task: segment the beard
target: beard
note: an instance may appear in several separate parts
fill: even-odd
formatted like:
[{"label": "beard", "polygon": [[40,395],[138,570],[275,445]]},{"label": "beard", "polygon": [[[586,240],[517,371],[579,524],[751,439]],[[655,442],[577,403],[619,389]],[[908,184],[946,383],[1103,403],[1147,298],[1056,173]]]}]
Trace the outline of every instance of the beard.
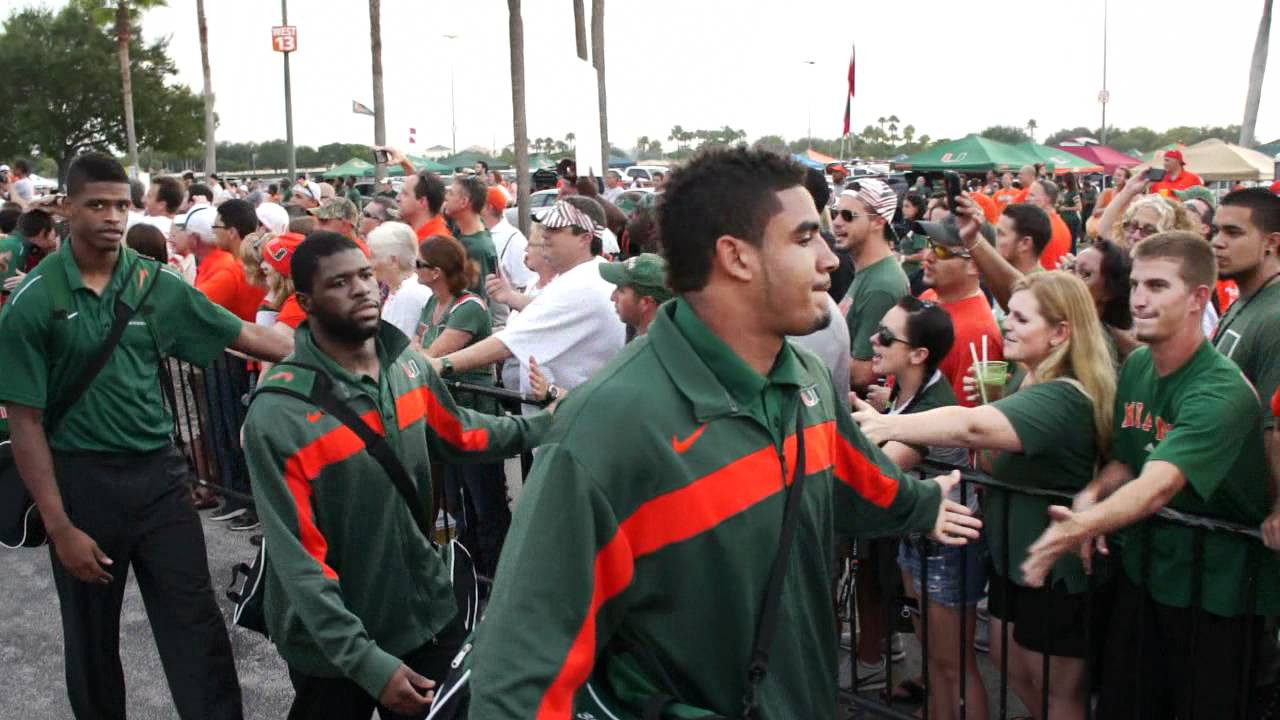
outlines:
[{"label": "beard", "polygon": [[378,325],[376,321],[367,325],[348,317],[313,308],[309,320],[321,328],[325,335],[344,343],[359,344],[375,336],[378,330]]}]

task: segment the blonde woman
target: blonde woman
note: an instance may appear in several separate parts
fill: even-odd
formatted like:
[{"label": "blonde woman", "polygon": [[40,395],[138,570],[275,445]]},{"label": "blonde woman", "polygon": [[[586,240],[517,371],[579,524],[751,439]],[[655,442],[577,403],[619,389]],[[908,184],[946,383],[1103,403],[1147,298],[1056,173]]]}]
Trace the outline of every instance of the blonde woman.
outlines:
[{"label": "blonde woman", "polygon": [[1098,223],[1100,236],[1130,249],[1140,241],[1158,232],[1173,230],[1194,230],[1190,216],[1179,201],[1159,195],[1147,194],[1150,182],[1145,171],[1117,192],[1113,201],[1106,207]]},{"label": "blonde woman", "polygon": [[[1068,273],[1055,271],[1026,276],[1015,283],[1005,324],[1004,358],[1024,364],[1028,371],[1020,386],[999,401],[973,408],[947,407],[907,416],[881,415],[859,400],[854,417],[869,438],[878,443],[894,441],[910,445],[964,447],[985,452],[992,478],[1001,483],[1073,494],[1091,482],[1099,456],[1107,452],[1111,430],[1116,379],[1094,302],[1082,280]],[[1047,526],[1050,498],[991,488],[985,494],[985,524],[993,565],[989,596],[993,661],[1000,664],[1006,622],[1011,640],[1008,651],[1010,685],[1037,718],[1057,720],[1083,718],[1087,701],[1085,627],[1093,619],[1086,614],[1089,581],[1078,556],[1059,559],[1043,589],[1025,586],[1019,568],[1030,546]],[[1050,655],[1049,715],[1040,715],[1043,654]]]}]

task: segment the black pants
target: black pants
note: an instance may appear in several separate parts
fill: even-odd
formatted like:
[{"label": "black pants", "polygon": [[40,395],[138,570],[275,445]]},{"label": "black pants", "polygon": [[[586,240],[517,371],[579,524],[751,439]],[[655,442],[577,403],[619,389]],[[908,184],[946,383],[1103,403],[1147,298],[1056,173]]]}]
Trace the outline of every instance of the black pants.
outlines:
[{"label": "black pants", "polygon": [[1100,720],[1230,720],[1243,716],[1245,699],[1252,679],[1246,669],[1255,667],[1244,650],[1247,646],[1257,650],[1260,618],[1249,616],[1223,618],[1199,609],[1173,608],[1156,602],[1121,573],[1107,638],[1100,700],[1096,717]]},{"label": "black pants", "polygon": [[[296,672],[291,668],[289,673],[296,695],[287,720],[368,720],[375,709],[383,720],[419,720],[427,715],[425,710],[417,716],[407,716],[396,713],[382,706],[356,683],[346,678],[325,678],[309,676]],[[426,644],[402,658],[405,665],[424,677],[433,681],[439,686],[448,675],[451,661],[455,657],[467,635],[461,624],[455,621],[443,631],[437,640]]]},{"label": "black pants", "polygon": [[80,720],[122,720],[126,717],[124,680],[119,653],[120,613],[128,571],[134,569],[178,716],[184,720],[242,718],[241,695],[227,631],[213,592],[201,522],[191,503],[186,483],[187,465],[176,449],[168,448],[153,454],[123,455],[54,453],[55,470],[64,505],[73,524],[92,538],[110,559],[113,581],[104,585],[81,582],[67,572],[53,553],[53,573],[60,604],[64,638],[66,679],[71,707]]}]

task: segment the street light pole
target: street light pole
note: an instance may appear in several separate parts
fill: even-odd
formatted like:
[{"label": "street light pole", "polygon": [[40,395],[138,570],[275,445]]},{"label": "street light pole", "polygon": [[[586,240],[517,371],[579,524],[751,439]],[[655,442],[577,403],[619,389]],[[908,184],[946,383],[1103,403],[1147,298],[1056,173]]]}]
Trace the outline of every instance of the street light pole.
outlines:
[{"label": "street light pole", "polygon": [[1106,106],[1109,99],[1107,88],[1107,47],[1108,41],[1107,36],[1108,0],[1103,0],[1104,4],[1103,43],[1103,65],[1102,90],[1100,98],[1101,106],[1101,118],[1102,122],[1101,131],[1101,143],[1106,146],[1107,142]]},{"label": "street light pole", "polygon": [[[456,119],[455,96],[454,55],[453,43],[450,41],[450,93],[452,154],[457,155],[456,136]],[[456,34],[447,33],[442,36],[451,41],[456,40],[459,36]]]},{"label": "street light pole", "polygon": [[807,143],[808,149],[812,150],[812,127],[811,123],[812,87],[812,68],[816,62],[812,60],[805,60],[801,62],[810,67],[806,84],[807,129]]},{"label": "street light pole", "polygon": [[[289,52],[284,52],[284,82],[287,152],[288,164],[288,182],[292,183],[296,175],[296,161],[293,130],[291,100],[291,90]],[[282,8],[282,25],[288,25],[287,14],[287,0],[281,0]]]}]

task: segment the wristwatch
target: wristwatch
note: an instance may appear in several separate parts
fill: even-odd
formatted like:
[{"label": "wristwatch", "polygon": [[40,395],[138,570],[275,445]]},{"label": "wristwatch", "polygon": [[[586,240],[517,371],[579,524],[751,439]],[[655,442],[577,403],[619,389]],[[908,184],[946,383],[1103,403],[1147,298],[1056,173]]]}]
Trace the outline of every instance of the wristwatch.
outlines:
[{"label": "wristwatch", "polygon": [[441,377],[449,377],[453,375],[455,371],[453,362],[446,356],[441,358],[440,357],[441,368],[439,373]]},{"label": "wristwatch", "polygon": [[554,403],[559,397],[561,392],[559,388],[553,385],[548,389],[547,394],[547,403]]}]

